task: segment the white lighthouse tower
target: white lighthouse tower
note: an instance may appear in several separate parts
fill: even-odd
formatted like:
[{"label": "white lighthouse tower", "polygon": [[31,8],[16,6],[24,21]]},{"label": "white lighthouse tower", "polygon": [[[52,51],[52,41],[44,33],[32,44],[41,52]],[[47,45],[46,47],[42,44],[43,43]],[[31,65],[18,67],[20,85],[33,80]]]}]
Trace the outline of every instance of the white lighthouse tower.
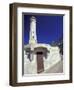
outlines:
[{"label": "white lighthouse tower", "polygon": [[36,30],[36,19],[33,15],[30,19],[30,31],[29,40],[29,44],[36,44],[37,43],[37,39]]}]

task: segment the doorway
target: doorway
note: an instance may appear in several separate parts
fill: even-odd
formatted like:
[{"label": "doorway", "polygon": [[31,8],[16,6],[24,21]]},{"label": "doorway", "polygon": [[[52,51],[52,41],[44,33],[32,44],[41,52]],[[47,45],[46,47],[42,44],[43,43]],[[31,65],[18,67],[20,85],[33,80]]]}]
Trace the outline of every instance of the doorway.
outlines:
[{"label": "doorway", "polygon": [[44,71],[44,67],[43,56],[43,52],[39,52],[35,53],[37,54],[37,73],[40,73]]}]

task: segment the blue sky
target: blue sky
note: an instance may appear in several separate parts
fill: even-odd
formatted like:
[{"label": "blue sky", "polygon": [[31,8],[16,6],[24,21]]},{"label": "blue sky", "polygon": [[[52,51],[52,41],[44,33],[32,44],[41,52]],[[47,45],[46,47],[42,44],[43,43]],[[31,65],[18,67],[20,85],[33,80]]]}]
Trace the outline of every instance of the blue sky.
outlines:
[{"label": "blue sky", "polygon": [[57,15],[56,16],[52,15],[44,16],[46,15],[24,15],[24,44],[28,44],[29,42],[29,38],[30,24],[30,20],[31,16],[35,16],[36,18],[36,27],[37,39],[38,43],[44,43],[51,44],[54,40],[56,42],[57,40],[57,43],[62,36],[63,38],[63,16]]}]

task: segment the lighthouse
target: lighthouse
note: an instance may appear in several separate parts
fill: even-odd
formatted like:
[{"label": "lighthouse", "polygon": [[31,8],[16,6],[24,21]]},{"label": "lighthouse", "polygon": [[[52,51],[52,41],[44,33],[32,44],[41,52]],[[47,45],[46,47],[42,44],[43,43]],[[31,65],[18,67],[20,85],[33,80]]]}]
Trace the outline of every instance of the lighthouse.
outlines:
[{"label": "lighthouse", "polygon": [[23,70],[24,74],[33,74],[46,73],[47,69],[48,70],[59,62],[61,61],[61,59],[59,51],[59,47],[55,46],[54,47],[49,44],[43,43],[38,43],[37,38],[36,30],[37,32],[36,25],[36,21],[37,21],[35,16],[31,16],[30,21],[30,25],[29,40],[29,44],[25,45],[24,46],[24,69]]},{"label": "lighthouse", "polygon": [[37,43],[37,39],[36,30],[36,19],[33,15],[30,19],[30,29],[29,40],[29,44],[36,44]]}]

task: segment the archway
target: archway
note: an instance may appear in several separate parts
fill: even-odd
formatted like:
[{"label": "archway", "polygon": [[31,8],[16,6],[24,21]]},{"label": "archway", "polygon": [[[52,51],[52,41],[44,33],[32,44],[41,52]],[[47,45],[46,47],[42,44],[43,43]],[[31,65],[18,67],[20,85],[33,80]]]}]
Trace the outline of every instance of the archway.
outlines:
[{"label": "archway", "polygon": [[43,52],[38,52],[36,53],[37,57],[37,73],[40,73],[44,71],[44,67],[43,56]]}]

